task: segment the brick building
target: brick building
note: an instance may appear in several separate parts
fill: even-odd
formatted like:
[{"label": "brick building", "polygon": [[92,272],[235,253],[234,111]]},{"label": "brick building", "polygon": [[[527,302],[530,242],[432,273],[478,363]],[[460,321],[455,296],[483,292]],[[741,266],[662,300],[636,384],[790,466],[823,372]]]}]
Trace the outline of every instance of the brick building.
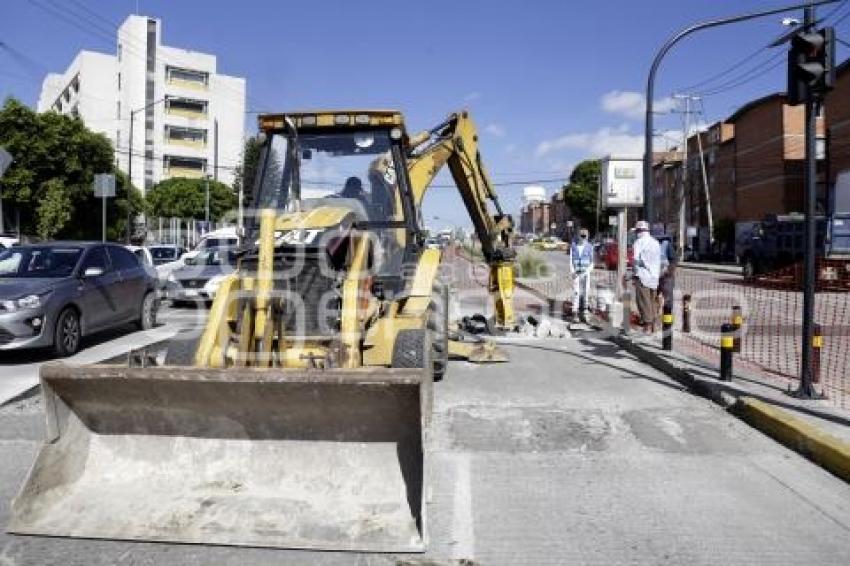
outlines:
[{"label": "brick building", "polygon": [[655,152],[653,162],[653,189],[652,193],[655,215],[653,225],[662,224],[666,231],[675,231],[678,224],[679,197],[681,185],[681,168],[683,156],[682,152],[676,150],[665,152]]},{"label": "brick building", "polygon": [[829,162],[828,172],[830,186],[834,186],[837,175],[845,171],[850,171],[850,59],[837,67],[835,87],[827,96],[825,103],[825,116],[827,127],[828,152]]},{"label": "brick building", "polygon": [[574,221],[573,214],[568,204],[566,203],[564,190],[560,189],[552,197],[550,203],[550,226],[555,223],[554,235],[565,240],[569,240],[572,236],[571,231],[567,224],[568,221]]},{"label": "brick building", "polygon": [[545,235],[550,232],[551,202],[543,201],[541,202],[532,202],[527,204],[522,208],[520,216],[520,231],[524,234]]}]

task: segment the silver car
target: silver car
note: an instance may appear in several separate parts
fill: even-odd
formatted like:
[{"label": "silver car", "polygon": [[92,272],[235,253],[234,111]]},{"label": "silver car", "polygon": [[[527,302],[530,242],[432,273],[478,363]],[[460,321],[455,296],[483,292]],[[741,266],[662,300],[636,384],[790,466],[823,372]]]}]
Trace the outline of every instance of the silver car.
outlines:
[{"label": "silver car", "polygon": [[142,330],[155,326],[158,305],[155,289],[156,279],[147,272],[134,254],[122,246],[108,243],[66,242],[52,242],[44,244],[16,246],[0,252],[0,350],[43,347],[52,347],[58,356],[69,356],[78,351],[82,336],[135,321]]}]

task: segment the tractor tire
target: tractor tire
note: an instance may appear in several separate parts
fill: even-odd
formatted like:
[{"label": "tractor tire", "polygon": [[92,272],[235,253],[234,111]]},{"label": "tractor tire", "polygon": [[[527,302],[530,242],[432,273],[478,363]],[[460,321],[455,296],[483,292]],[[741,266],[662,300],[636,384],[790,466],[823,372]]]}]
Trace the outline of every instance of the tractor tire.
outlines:
[{"label": "tractor tire", "polygon": [[423,368],[425,364],[426,353],[425,349],[429,339],[428,330],[418,329],[399,330],[393,348],[392,363],[392,367],[397,368]]},{"label": "tractor tire", "polygon": [[449,302],[448,287],[440,282],[436,282],[429,308],[428,329],[431,333],[431,356],[433,367],[433,381],[441,381],[447,368],[448,362],[448,318]]}]

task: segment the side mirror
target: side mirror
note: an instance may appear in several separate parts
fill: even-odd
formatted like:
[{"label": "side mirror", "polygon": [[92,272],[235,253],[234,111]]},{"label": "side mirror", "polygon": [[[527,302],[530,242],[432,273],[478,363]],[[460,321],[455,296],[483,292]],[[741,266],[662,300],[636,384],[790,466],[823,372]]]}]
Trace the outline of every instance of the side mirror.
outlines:
[{"label": "side mirror", "polygon": [[83,276],[85,278],[93,277],[97,277],[103,275],[105,269],[98,267],[89,267],[84,271]]}]

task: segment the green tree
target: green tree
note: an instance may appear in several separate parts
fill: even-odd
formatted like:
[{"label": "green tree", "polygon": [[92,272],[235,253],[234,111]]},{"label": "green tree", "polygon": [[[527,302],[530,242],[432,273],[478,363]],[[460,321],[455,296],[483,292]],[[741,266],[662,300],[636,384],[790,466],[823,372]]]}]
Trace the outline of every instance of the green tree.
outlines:
[{"label": "green tree", "polygon": [[[204,179],[173,178],[161,182],[150,189],[147,194],[147,201],[150,212],[153,216],[170,217],[193,218],[201,220],[205,218],[205,202],[206,196]],[[234,210],[238,203],[238,198],[230,187],[222,183],[210,179],[209,183],[210,197],[210,220],[220,220],[225,214]]]},{"label": "green tree", "polygon": [[[113,149],[108,139],[87,129],[81,120],[51,112],[39,114],[12,98],[6,100],[0,112],[0,144],[12,154],[14,161],[0,182],[6,212],[11,216],[12,209],[20,220],[21,233],[60,238],[99,239],[101,235],[101,202],[94,196],[92,187],[94,175],[98,173],[115,173]],[[128,216],[144,212],[143,199],[122,175],[117,175],[117,197],[108,201],[108,237],[122,240]]]},{"label": "green tree", "polygon": [[71,217],[72,206],[64,187],[58,179],[52,179],[44,183],[45,194],[37,207],[37,214],[38,220],[37,232],[40,237],[47,239],[52,238],[63,229]]},{"label": "green tree", "polygon": [[[585,160],[576,165],[570,175],[569,180],[561,189],[566,203],[569,207],[574,217],[582,226],[594,230],[596,225],[597,203],[599,190],[600,164],[599,160]],[[600,231],[608,224],[603,210],[599,210],[602,217],[600,221]]]},{"label": "green tree", "polygon": [[252,200],[256,172],[262,146],[262,143],[257,135],[246,138],[243,149],[242,161],[235,171],[234,183],[233,190],[238,195],[240,187],[244,187],[244,191],[246,204],[250,204]]}]

